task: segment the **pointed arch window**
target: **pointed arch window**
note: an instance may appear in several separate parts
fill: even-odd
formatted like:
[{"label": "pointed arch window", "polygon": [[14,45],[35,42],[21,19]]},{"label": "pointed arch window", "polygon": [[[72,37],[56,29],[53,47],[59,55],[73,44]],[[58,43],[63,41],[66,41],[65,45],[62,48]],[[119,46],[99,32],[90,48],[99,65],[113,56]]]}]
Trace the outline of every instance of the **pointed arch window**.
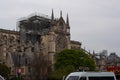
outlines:
[{"label": "pointed arch window", "polygon": [[67,40],[65,36],[63,35],[58,35],[56,38],[56,51],[58,52],[66,48],[67,48]]},{"label": "pointed arch window", "polygon": [[59,25],[59,26],[58,30],[61,31],[65,30],[64,29],[64,24],[61,22]]}]

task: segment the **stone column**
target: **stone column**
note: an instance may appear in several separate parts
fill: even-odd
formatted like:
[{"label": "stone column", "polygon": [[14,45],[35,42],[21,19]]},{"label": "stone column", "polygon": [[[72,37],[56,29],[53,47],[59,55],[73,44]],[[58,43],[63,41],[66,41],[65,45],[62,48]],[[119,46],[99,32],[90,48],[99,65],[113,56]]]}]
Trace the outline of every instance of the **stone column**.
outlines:
[{"label": "stone column", "polygon": [[52,72],[54,70],[55,58],[55,51],[56,53],[55,48],[55,36],[54,32],[50,32],[49,39],[48,37],[49,41],[48,45],[49,43],[48,48],[48,52],[49,60],[51,67]]}]

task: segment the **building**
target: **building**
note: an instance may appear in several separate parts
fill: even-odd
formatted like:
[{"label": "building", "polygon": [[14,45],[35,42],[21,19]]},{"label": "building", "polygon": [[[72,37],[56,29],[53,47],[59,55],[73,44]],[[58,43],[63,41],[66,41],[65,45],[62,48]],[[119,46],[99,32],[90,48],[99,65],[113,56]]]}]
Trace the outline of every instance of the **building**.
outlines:
[{"label": "building", "polygon": [[49,62],[51,70],[55,70],[53,66],[55,62],[55,55],[62,50],[67,49],[81,49],[81,43],[77,41],[72,41],[70,37],[71,37],[70,32],[69,18],[67,14],[66,21],[65,21],[62,16],[62,10],[60,13],[60,18],[55,18],[52,10],[51,18],[47,17],[49,16],[39,14],[35,14],[28,17],[20,20],[19,22],[18,20],[18,24],[17,28],[20,28],[16,31],[0,29],[0,63],[5,64],[11,69],[11,75],[15,75],[18,72],[22,72],[22,75],[29,75],[30,71],[29,65],[33,59],[36,54],[38,55],[42,53]]},{"label": "building", "polygon": [[108,68],[110,66],[120,66],[120,57],[114,52],[110,54],[107,58],[107,64]]},{"label": "building", "polygon": [[[107,50],[103,50],[102,52],[98,53],[93,52],[92,57],[94,60],[96,64],[96,70],[101,71],[113,71],[114,72],[117,68],[115,67],[120,67],[120,58],[117,54],[113,52],[114,53],[110,53],[110,55],[108,55]],[[116,69],[115,70],[115,68],[116,68]],[[117,71],[118,71],[118,70],[117,69]]]}]

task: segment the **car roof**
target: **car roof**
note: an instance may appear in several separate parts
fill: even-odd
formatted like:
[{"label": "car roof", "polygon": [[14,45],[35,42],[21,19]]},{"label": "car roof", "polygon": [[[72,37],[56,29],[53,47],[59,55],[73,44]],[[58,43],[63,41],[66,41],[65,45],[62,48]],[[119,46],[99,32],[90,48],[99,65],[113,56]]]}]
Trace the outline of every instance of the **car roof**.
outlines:
[{"label": "car roof", "polygon": [[73,72],[68,75],[71,76],[71,75],[74,76],[114,76],[114,73],[112,72]]}]

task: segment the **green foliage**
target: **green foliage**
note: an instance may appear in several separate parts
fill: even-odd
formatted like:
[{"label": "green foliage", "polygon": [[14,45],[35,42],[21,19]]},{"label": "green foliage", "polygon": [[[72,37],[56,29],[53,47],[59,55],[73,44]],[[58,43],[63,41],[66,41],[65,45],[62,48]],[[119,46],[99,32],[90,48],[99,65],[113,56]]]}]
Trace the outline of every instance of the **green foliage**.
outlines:
[{"label": "green foliage", "polygon": [[62,67],[60,68],[55,70],[53,74],[50,75],[51,79],[54,80],[62,80],[62,77],[71,72],[73,72],[74,68],[72,65],[68,65],[70,66]]},{"label": "green foliage", "polygon": [[6,65],[2,64],[0,64],[0,75],[1,75],[6,78],[8,78],[9,73],[10,75],[10,70]]},{"label": "green foliage", "polygon": [[62,79],[62,76],[66,75],[71,72],[76,71],[78,69],[80,68],[78,67],[84,67],[85,68],[86,67],[90,69],[88,70],[95,70],[95,64],[94,60],[90,58],[90,57],[85,51],[81,50],[72,50],[66,49],[57,54],[55,68],[54,77],[58,79],[59,80],[61,77]]}]

